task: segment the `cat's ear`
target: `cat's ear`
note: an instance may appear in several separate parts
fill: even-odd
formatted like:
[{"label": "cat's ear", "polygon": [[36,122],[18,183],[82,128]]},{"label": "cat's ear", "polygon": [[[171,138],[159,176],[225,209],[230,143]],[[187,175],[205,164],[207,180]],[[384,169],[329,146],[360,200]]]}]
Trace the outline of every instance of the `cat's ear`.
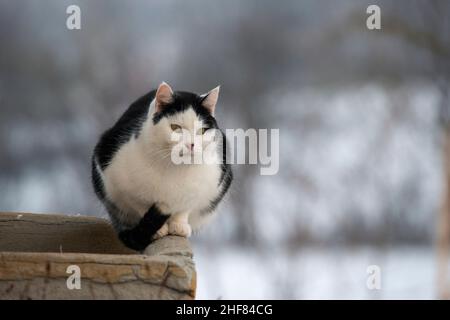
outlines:
[{"label": "cat's ear", "polygon": [[214,115],[215,108],[218,100],[220,88],[220,86],[217,86],[217,87],[208,92],[208,93],[201,95],[202,99],[202,104],[205,108],[209,110],[212,115]]},{"label": "cat's ear", "polygon": [[156,112],[160,112],[164,107],[166,105],[172,102],[173,98],[173,91],[172,89],[166,82],[162,82],[159,86],[156,93],[155,98],[155,110]]}]

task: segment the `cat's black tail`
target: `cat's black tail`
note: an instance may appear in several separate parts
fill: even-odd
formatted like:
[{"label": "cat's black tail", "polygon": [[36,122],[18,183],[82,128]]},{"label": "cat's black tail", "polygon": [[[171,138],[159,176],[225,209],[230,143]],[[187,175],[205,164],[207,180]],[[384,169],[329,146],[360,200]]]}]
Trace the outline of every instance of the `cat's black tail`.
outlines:
[{"label": "cat's black tail", "polygon": [[162,227],[169,217],[169,216],[162,213],[156,205],[153,205],[146,213],[144,216],[134,228],[126,230],[119,232],[119,237],[122,242],[128,247],[134,250],[139,251],[143,251],[151,242],[153,237],[158,230]]}]

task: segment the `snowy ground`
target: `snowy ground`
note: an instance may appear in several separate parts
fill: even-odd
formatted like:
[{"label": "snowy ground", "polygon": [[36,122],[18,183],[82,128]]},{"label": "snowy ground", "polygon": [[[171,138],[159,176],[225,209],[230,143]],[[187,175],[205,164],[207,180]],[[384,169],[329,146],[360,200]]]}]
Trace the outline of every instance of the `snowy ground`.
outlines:
[{"label": "snowy ground", "polygon": [[[352,249],[341,248],[337,249],[309,248],[294,252],[275,251],[268,253],[259,253],[249,249],[232,248],[211,250],[201,246],[194,246],[195,258],[198,274],[198,285],[197,298],[202,299],[432,299],[436,298],[435,276],[436,272],[436,257],[434,249],[430,247],[398,247],[382,249],[363,247]],[[369,265],[378,265],[381,270],[381,290],[368,290],[366,283],[368,276],[366,270]]]}]

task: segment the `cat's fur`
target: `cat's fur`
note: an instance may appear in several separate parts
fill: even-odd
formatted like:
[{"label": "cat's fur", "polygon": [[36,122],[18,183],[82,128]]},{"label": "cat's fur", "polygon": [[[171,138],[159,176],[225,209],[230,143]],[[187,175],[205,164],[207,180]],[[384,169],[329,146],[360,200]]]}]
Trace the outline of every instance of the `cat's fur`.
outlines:
[{"label": "cat's fur", "polygon": [[[226,163],[225,148],[226,142],[225,137],[220,130],[214,117],[214,110],[218,97],[219,87],[202,96],[187,92],[173,92],[169,85],[162,83],[157,90],[153,90],[133,103],[112,128],[104,132],[95,148],[92,160],[92,180],[96,194],[103,203],[120,238],[129,247],[136,250],[142,250],[154,239],[169,234],[190,236],[191,229],[196,230],[207,221],[227,191],[232,181],[232,174],[230,165]],[[203,127],[216,129],[220,136],[214,149],[222,163],[210,164],[175,164],[171,161],[170,150],[173,146],[169,139],[173,132],[172,123],[176,123],[185,129],[192,131],[194,121],[201,121]],[[195,147],[189,144],[191,150],[185,151],[194,154]]]}]

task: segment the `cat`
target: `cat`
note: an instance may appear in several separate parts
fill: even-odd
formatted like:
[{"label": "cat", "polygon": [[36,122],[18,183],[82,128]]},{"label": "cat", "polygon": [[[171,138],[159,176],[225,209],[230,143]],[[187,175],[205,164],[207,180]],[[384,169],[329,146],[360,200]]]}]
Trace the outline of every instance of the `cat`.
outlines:
[{"label": "cat", "polygon": [[[158,87],[135,101],[113,126],[102,134],[94,150],[92,158],[92,181],[95,193],[108,212],[113,226],[118,234],[119,239],[128,247],[137,251],[142,251],[153,241],[169,234],[188,237],[208,221],[230,187],[233,177],[231,167],[226,161],[226,137],[219,128],[214,115],[219,93],[219,86],[203,95],[180,91],[175,91],[164,81]],[[174,155],[190,159],[199,153],[208,153],[211,158],[221,161],[176,164],[173,160]],[[213,131],[212,141],[198,143],[197,135],[204,136]],[[177,142],[172,138],[177,135],[184,137]],[[174,153],[174,148],[182,146]],[[201,130],[194,132],[199,125]]]}]

